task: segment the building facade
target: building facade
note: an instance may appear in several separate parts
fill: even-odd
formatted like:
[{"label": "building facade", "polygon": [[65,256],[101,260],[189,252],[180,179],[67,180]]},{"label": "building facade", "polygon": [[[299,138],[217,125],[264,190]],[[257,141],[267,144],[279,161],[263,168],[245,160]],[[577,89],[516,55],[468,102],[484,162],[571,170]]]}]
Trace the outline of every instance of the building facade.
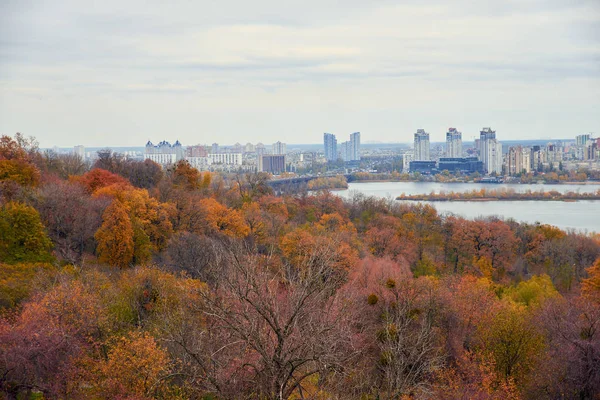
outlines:
[{"label": "building facade", "polygon": [[334,134],[328,133],[324,133],[324,149],[325,159],[328,161],[336,161],[338,157],[337,140]]},{"label": "building facade", "polygon": [[74,154],[78,155],[82,160],[84,160],[86,159],[86,155],[85,148],[83,145],[76,145],[78,146],[74,146]]},{"label": "building facade", "polygon": [[524,148],[521,146],[513,146],[508,149],[506,164],[506,173],[513,176],[518,175],[522,173],[527,173],[531,172],[531,148]]},{"label": "building facade", "polygon": [[153,145],[152,141],[148,141],[145,147],[145,159],[149,159],[161,165],[166,166],[177,162],[184,159],[185,157],[184,149],[178,140],[172,145],[166,141],[162,141],[157,145]]},{"label": "building facade", "polygon": [[482,174],[484,172],[483,163],[476,157],[449,157],[445,158],[440,158],[439,163],[438,170],[441,171],[447,170],[451,173],[456,173],[456,172],[468,174],[474,173],[478,173]]},{"label": "building facade", "polygon": [[450,128],[446,134],[446,158],[458,158],[462,157],[462,133],[455,128]]},{"label": "building facade", "polygon": [[286,148],[286,144],[279,141],[275,143],[273,143],[272,148],[272,154],[275,155],[284,155],[287,153]]},{"label": "building facade", "polygon": [[212,153],[208,155],[209,162],[210,160],[210,165],[221,164],[219,165],[238,166],[242,166],[242,153],[220,153],[212,154]]},{"label": "building facade", "polygon": [[360,132],[355,132],[350,135],[350,148],[349,150],[351,158],[350,161],[360,161]]},{"label": "building facade", "polygon": [[282,154],[274,155],[263,155],[259,157],[258,170],[260,172],[268,172],[275,175],[278,175],[286,171],[286,156]]},{"label": "building facade", "polygon": [[485,127],[480,131],[480,135],[478,147],[478,151],[480,156],[480,160],[483,162],[484,168],[487,174],[501,174],[503,162],[502,145],[496,138],[496,132],[489,127]]},{"label": "building facade", "polygon": [[414,161],[430,161],[430,143],[429,134],[423,129],[418,129],[414,136]]}]

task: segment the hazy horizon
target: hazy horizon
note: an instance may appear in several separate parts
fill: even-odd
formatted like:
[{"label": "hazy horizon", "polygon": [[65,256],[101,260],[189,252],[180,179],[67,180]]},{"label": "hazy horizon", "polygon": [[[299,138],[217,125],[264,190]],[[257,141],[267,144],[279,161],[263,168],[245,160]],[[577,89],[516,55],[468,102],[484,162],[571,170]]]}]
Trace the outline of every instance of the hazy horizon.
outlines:
[{"label": "hazy horizon", "polygon": [[462,130],[464,140],[469,141],[486,125],[495,129],[499,140],[559,140],[590,132],[600,135],[600,2],[593,0],[559,1],[543,0],[495,2],[424,0],[370,2],[348,1],[258,1],[184,2],[108,1],[93,3],[65,0],[52,2],[8,0],[0,4],[0,134],[20,133],[37,137],[42,147],[104,144],[126,147],[164,140],[186,143],[306,142],[321,143],[323,132],[332,132],[343,142],[351,132],[360,131],[362,141],[410,143],[417,128],[424,128],[435,142],[442,141],[449,126]]}]

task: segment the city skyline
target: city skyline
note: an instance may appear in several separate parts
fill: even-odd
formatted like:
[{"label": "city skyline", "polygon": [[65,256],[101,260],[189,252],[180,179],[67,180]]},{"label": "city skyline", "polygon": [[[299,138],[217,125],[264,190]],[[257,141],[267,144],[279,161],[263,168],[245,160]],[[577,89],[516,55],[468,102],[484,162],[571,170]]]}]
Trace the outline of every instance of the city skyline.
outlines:
[{"label": "city skyline", "polygon": [[571,137],[586,132],[600,132],[600,79],[598,67],[600,4],[597,0],[505,2],[444,2],[440,0],[369,3],[353,1],[341,5],[335,1],[279,2],[264,0],[250,3],[228,0],[207,7],[201,2],[181,2],[176,6],[160,3],[107,1],[90,5],[70,0],[60,0],[52,3],[4,2],[0,5],[0,53],[0,132],[7,135],[19,132],[37,137],[43,147],[68,146],[80,141],[85,145],[133,145],[177,131],[180,142],[195,143],[197,137],[218,137],[221,142],[236,143],[255,136],[265,143],[319,142],[320,131],[349,132],[360,130],[366,138],[387,142],[409,142],[415,127],[423,127],[435,137],[449,126],[458,126],[469,141],[481,126],[494,125],[506,140]]}]

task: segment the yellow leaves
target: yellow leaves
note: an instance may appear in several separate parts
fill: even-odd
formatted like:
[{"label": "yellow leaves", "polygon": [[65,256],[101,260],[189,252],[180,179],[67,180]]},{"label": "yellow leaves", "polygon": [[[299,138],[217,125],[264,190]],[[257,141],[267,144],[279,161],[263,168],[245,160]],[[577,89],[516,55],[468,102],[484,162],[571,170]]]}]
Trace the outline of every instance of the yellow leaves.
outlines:
[{"label": "yellow leaves", "polygon": [[491,262],[487,257],[483,256],[479,257],[475,256],[473,259],[473,265],[484,277],[488,279],[492,279],[493,272],[493,268]]},{"label": "yellow leaves", "polygon": [[200,201],[200,205],[204,212],[204,216],[209,229],[213,231],[220,232],[228,236],[241,238],[246,236],[250,233],[250,229],[244,220],[242,214],[237,210],[231,209],[221,204],[211,197]]},{"label": "yellow leaves", "polygon": [[122,204],[130,221],[133,231],[134,253],[136,263],[144,263],[150,260],[153,251],[160,250],[166,246],[167,241],[173,230],[171,219],[176,215],[175,205],[168,203],[161,203],[156,199],[150,196],[146,189],[137,189],[130,186],[124,186],[119,184],[115,184],[98,189],[93,195],[97,197],[104,196],[110,197]]},{"label": "yellow leaves", "polygon": [[326,259],[331,268],[345,270],[349,270],[355,266],[358,262],[358,251],[354,248],[340,235],[314,235],[306,229],[298,228],[287,234],[280,240],[280,248],[284,256],[293,265],[297,267],[308,266],[314,261],[320,258]]},{"label": "yellow leaves", "polygon": [[42,263],[37,264],[20,263],[12,265],[0,263],[0,309],[5,308],[13,308],[28,297],[32,287],[32,282],[37,273],[41,270],[50,270],[53,268],[50,264]]},{"label": "yellow leaves", "polygon": [[346,221],[339,213],[333,213],[329,214],[324,214],[320,219],[317,224],[317,228],[329,232],[343,232],[356,233],[356,228],[350,221]]},{"label": "yellow leaves", "polygon": [[599,305],[600,305],[600,259],[598,259],[593,266],[590,267],[586,270],[588,274],[588,278],[582,280],[582,295],[589,300]]},{"label": "yellow leaves", "polygon": [[537,357],[541,355],[545,345],[544,338],[532,321],[531,316],[523,305],[511,302],[503,302],[498,311],[493,315],[489,315],[479,321],[479,327],[478,331],[482,346],[483,353],[488,354],[494,362],[498,374],[505,378],[513,378],[518,385],[525,382],[536,361]]},{"label": "yellow leaves", "polygon": [[110,350],[106,359],[96,363],[95,368],[91,368],[93,373],[89,376],[87,384],[92,386],[91,391],[99,398],[154,398],[161,393],[169,389],[165,380],[171,371],[172,365],[167,352],[159,347],[153,338],[148,333],[132,332],[129,335],[119,338]]},{"label": "yellow leaves", "polygon": [[291,263],[297,265],[301,264],[303,260],[311,254],[316,244],[314,236],[304,229],[299,228],[290,232],[283,237],[280,242],[280,247],[283,254]]},{"label": "yellow leaves", "polygon": [[34,208],[25,204],[16,202],[9,202],[0,207],[0,260],[7,263],[51,261],[50,251],[52,244],[41,221],[39,214]]},{"label": "yellow leaves", "polygon": [[0,160],[0,182],[7,180],[15,182],[20,185],[25,186],[35,186],[39,183],[40,177],[40,172],[35,166],[22,159],[14,159],[12,160]]},{"label": "yellow leaves", "polygon": [[129,266],[132,261],[134,253],[134,231],[125,207],[120,201],[114,200],[105,211],[103,215],[103,223],[95,235],[98,244],[97,249],[99,256],[99,261],[116,267],[123,268]]},{"label": "yellow leaves", "polygon": [[559,294],[556,290],[549,276],[544,274],[545,275],[537,275],[530,278],[529,280],[520,282],[517,286],[509,289],[505,292],[507,296],[516,302],[529,306],[535,306],[540,304],[547,299],[559,296]]},{"label": "yellow leaves", "polygon": [[210,172],[205,172],[201,174],[199,170],[191,166],[188,161],[182,160],[176,164],[173,174],[173,182],[176,187],[182,187],[188,190],[208,189],[212,181],[212,176]]}]

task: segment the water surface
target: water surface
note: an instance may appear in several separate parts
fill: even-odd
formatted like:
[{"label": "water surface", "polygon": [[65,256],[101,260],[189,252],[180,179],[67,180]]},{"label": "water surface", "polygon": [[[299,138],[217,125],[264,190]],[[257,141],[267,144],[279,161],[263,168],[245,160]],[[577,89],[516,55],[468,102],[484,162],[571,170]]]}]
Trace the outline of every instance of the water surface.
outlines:
[{"label": "water surface", "polygon": [[[600,232],[600,201],[594,200],[582,200],[574,202],[550,201],[520,201],[458,202],[421,202],[433,205],[441,213],[450,213],[472,219],[480,217],[497,216],[507,219],[511,218],[521,222],[550,224],[563,229],[573,229],[590,232]],[[494,184],[443,183],[423,182],[358,182],[349,184],[349,189],[334,192],[340,196],[348,198],[355,192],[359,192],[369,196],[373,196],[385,198],[395,198],[403,193],[407,195],[437,193],[444,191],[464,192],[483,189],[506,189],[518,192],[555,190],[562,193],[571,192],[587,193],[596,191],[600,189],[600,185],[594,184],[583,185],[571,184],[558,185]]]}]

